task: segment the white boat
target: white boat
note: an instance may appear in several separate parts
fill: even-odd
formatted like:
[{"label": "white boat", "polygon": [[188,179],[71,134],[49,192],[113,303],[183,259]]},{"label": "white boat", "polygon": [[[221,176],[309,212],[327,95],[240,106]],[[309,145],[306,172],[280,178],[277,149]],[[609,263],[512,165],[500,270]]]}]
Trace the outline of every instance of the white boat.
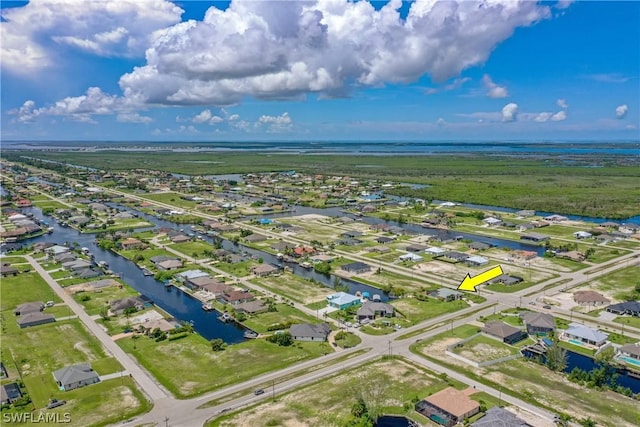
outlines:
[{"label": "white boat", "polygon": [[214,309],[213,305],[210,303],[206,302],[202,304],[202,309],[206,311],[210,311]]},{"label": "white boat", "polygon": [[233,319],[232,318],[228,313],[223,313],[222,315],[218,316],[218,319],[224,322],[227,322]]}]

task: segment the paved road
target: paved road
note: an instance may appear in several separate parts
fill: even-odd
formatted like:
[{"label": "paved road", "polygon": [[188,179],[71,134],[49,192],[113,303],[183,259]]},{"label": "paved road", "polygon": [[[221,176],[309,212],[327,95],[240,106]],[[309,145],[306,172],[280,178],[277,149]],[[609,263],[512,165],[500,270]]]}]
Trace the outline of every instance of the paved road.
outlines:
[{"label": "paved road", "polygon": [[103,329],[102,326],[98,325],[84,310],[48,273],[32,256],[27,255],[25,257],[31,265],[43,278],[53,290],[71,309],[76,314],[80,320],[94,336],[96,336],[106,350],[121,363],[125,370],[129,372],[131,376],[152,401],[157,401],[161,399],[166,398],[167,394],[132,358],[119,347]]}]

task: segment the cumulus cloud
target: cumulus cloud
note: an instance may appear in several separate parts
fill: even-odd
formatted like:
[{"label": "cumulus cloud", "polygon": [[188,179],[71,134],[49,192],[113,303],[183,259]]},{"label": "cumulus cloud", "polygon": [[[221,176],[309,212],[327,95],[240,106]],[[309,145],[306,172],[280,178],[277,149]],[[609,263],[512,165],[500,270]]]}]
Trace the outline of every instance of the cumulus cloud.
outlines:
[{"label": "cumulus cloud", "polygon": [[284,113],[278,116],[264,115],[260,116],[256,124],[258,126],[264,125],[268,126],[268,132],[281,132],[291,130],[293,122],[287,111]]},{"label": "cumulus cloud", "polygon": [[551,121],[556,121],[554,122],[560,121],[564,121],[567,117],[566,111],[564,110],[562,110],[552,115],[550,118]]},{"label": "cumulus cloud", "polygon": [[556,105],[561,108],[563,109],[567,109],[568,107],[568,105],[565,99],[559,99],[556,101]]},{"label": "cumulus cloud", "polygon": [[615,115],[617,119],[623,119],[626,117],[628,110],[628,106],[625,104],[616,107],[615,111]]},{"label": "cumulus cloud", "polygon": [[487,90],[487,96],[491,98],[504,98],[508,96],[508,92],[506,87],[498,85],[492,81],[491,77],[487,74],[485,74],[482,80],[484,85]]},{"label": "cumulus cloud", "polygon": [[74,97],[67,97],[61,100],[57,101],[54,105],[47,107],[36,108],[35,102],[31,100],[26,101],[20,108],[9,111],[9,114],[16,116],[16,122],[29,123],[38,117],[45,115],[54,116],[63,116],[75,121],[86,122],[94,122],[90,117],[94,115],[122,114],[121,118],[126,121],[128,119],[133,120],[138,119],[138,122],[147,122],[151,119],[140,116],[131,114],[137,109],[144,108],[138,99],[121,97],[104,93],[99,87],[92,87],[87,90],[85,95]]},{"label": "cumulus cloud", "polygon": [[517,119],[518,109],[518,105],[514,103],[509,103],[503,107],[501,111],[502,115],[502,121],[505,122],[512,122],[516,120]]},{"label": "cumulus cloud", "polygon": [[79,2],[75,0],[31,0],[26,6],[2,9],[3,21],[0,25],[2,68],[14,72],[30,74],[59,62],[61,57],[59,47],[65,46],[103,56],[129,57],[142,56],[151,41],[151,35],[157,30],[178,23],[183,11],[173,3],[163,0],[139,0],[93,1]]},{"label": "cumulus cloud", "polygon": [[141,123],[145,124],[150,123],[154,120],[152,118],[147,116],[143,116],[136,112],[130,112],[128,113],[119,113],[116,117],[116,121],[124,123]]},{"label": "cumulus cloud", "polygon": [[125,94],[139,94],[150,103],[180,105],[229,105],[239,102],[247,95],[261,99],[296,99],[311,91],[324,96],[343,96],[354,86],[375,86],[387,83],[406,83],[415,81],[424,75],[430,75],[434,81],[445,81],[469,67],[483,63],[497,44],[511,36],[515,28],[531,25],[550,16],[549,7],[532,2],[495,1],[481,4],[465,1],[436,2],[421,0],[412,3],[406,19],[401,19],[398,11],[402,2],[394,0],[377,10],[367,1],[356,2],[319,0],[315,2],[280,2],[276,9],[269,2],[233,1],[225,11],[213,7],[208,10],[203,21],[192,21],[178,24],[155,33],[154,41],[146,53],[147,64],[121,77],[120,85]]}]

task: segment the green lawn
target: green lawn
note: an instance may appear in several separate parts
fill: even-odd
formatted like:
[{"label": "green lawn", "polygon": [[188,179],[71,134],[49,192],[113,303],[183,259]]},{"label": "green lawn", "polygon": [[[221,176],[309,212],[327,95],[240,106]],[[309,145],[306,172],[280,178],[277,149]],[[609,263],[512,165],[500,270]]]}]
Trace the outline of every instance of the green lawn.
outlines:
[{"label": "green lawn", "polygon": [[247,276],[251,273],[250,269],[252,265],[255,265],[253,261],[248,260],[235,263],[231,263],[221,262],[214,264],[215,268],[219,269],[234,276],[239,277],[243,277]]},{"label": "green lawn", "polygon": [[284,323],[288,322],[295,323],[317,323],[321,321],[302,312],[286,304],[276,304],[277,311],[273,312],[267,312],[251,316],[250,316],[242,323],[251,329],[259,333],[272,333],[267,331],[267,328],[271,325],[278,323]]},{"label": "green lawn", "polygon": [[614,296],[619,299],[634,289],[637,283],[638,271],[638,267],[633,265],[614,271],[598,278],[590,282],[590,286],[602,291],[610,291],[615,292]]},{"label": "green lawn", "polygon": [[497,340],[484,335],[478,335],[471,340],[457,346],[452,350],[453,352],[476,362],[483,362],[513,355],[518,353],[518,349]]},{"label": "green lawn", "polygon": [[283,368],[297,362],[318,357],[329,350],[327,343],[298,342],[289,347],[281,347],[261,339],[250,340],[229,346],[224,351],[213,352],[209,343],[199,335],[193,334],[179,340],[157,342],[146,337],[136,340],[136,350],[131,338],[121,339],[116,342],[125,350],[133,355],[141,364],[154,375],[159,382],[178,397],[183,398],[195,396],[205,392],[248,380],[258,375]]},{"label": "green lawn", "polygon": [[413,298],[404,298],[391,301],[391,303],[397,311],[400,316],[405,318],[412,325],[431,318],[437,317],[444,314],[454,312],[469,307],[468,303],[462,300],[458,300],[447,302],[440,301],[436,299],[429,298],[423,301]]},{"label": "green lawn", "polygon": [[[115,286],[109,287],[101,288],[95,291],[80,292],[73,295],[74,299],[84,307],[86,312],[90,315],[94,315],[99,314],[102,308],[107,307],[110,302],[112,301],[130,296],[134,296],[140,294],[129,286],[124,286],[121,288]],[[90,299],[82,301],[88,297]]]},{"label": "green lawn", "polygon": [[638,317],[624,316],[618,316],[612,321],[614,322],[626,325],[629,325],[634,327],[640,329],[640,318]]},{"label": "green lawn", "polygon": [[170,204],[177,207],[188,209],[192,209],[196,206],[196,202],[187,200],[181,198],[181,194],[169,192],[167,193],[152,193],[144,194],[143,197],[150,200]]},{"label": "green lawn", "polygon": [[318,282],[314,282],[288,272],[276,276],[272,276],[261,278],[250,279],[250,282],[262,287],[278,295],[304,304],[308,304],[314,301],[324,300],[326,296],[334,292],[333,289],[329,288]]},{"label": "green lawn", "polygon": [[212,245],[205,242],[199,241],[192,241],[190,242],[176,243],[169,245],[169,247],[187,256],[192,257],[195,253],[198,259],[205,258],[204,251],[213,251],[214,249]]},{"label": "green lawn", "polygon": [[360,337],[352,333],[347,332],[343,332],[342,335],[338,335],[341,337],[335,340],[336,346],[343,348],[351,348],[359,345],[362,341]]},{"label": "green lawn", "polygon": [[7,277],[1,279],[2,285],[0,288],[0,296],[1,298],[0,311],[13,310],[18,305],[22,303],[34,301],[40,301],[44,302],[49,301],[59,302],[61,301],[54,292],[36,271],[26,273],[22,273],[16,276]]}]

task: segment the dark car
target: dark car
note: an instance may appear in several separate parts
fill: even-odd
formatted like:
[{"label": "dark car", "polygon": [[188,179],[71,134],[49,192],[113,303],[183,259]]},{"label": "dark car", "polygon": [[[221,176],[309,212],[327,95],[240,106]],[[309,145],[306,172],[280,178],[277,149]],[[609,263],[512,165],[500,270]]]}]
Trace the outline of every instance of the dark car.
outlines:
[{"label": "dark car", "polygon": [[264,393],[264,390],[262,389],[258,389],[254,391],[255,396],[256,395],[260,395]]},{"label": "dark car", "polygon": [[550,309],[553,308],[549,305],[544,305],[543,308],[546,309]]},{"label": "dark car", "polygon": [[52,409],[63,405],[66,404],[66,401],[64,400],[51,399],[49,404],[48,404],[46,408],[48,409]]}]

